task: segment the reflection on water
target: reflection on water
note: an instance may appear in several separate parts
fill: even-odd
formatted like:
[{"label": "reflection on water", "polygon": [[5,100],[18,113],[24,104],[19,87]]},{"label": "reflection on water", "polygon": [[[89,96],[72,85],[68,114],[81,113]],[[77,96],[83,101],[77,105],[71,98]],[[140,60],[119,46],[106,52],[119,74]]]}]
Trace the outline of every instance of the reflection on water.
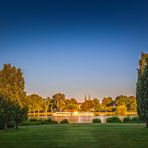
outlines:
[{"label": "reflection on water", "polygon": [[[69,123],[92,123],[92,119],[97,118],[99,118],[100,119],[102,123],[106,123],[106,119],[109,117],[113,117],[111,116],[99,115],[101,116],[44,116],[36,117],[38,116],[34,117],[33,116],[29,118],[45,119],[51,118],[52,119],[59,122],[64,119],[68,119]],[[128,117],[126,116],[118,116],[122,121],[124,117]],[[132,117],[137,117],[135,116],[129,116]]]}]

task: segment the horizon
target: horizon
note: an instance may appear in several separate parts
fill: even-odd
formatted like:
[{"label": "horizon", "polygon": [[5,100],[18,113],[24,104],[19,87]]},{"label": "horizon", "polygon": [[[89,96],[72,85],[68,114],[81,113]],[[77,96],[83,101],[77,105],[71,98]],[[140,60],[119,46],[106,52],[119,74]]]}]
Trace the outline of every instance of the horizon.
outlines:
[{"label": "horizon", "polygon": [[26,0],[21,2],[17,0],[12,1],[6,0],[5,2],[1,2],[0,9],[1,16],[0,17],[1,22],[0,27],[0,68],[1,70],[4,63],[9,63],[18,68],[21,68],[24,75],[25,83],[25,89],[28,94],[36,93],[44,97],[50,96],[60,92],[65,94],[68,99],[73,97],[82,102],[85,95],[90,93],[91,97],[100,99],[104,97],[110,97],[114,98],[121,95],[135,96],[136,88],[138,61],[142,52],[148,52],[148,17],[147,6],[148,2],[144,1],[116,1],[112,2],[108,0],[102,1],[90,0],[70,1],[67,0],[59,1],[60,0],[52,1],[43,0],[42,2],[37,0],[36,2]]}]

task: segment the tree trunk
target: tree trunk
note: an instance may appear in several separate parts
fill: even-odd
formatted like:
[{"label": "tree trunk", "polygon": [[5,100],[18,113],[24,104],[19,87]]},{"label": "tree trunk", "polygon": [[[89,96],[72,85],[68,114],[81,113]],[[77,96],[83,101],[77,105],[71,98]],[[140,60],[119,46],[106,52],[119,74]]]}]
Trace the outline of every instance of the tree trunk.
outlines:
[{"label": "tree trunk", "polygon": [[33,115],[35,118],[35,110],[33,110]]},{"label": "tree trunk", "polygon": [[40,112],[38,108],[38,119],[39,117],[39,112]]},{"label": "tree trunk", "polygon": [[53,114],[53,109],[51,105],[50,110]]},{"label": "tree trunk", "polygon": [[46,117],[47,115],[48,110],[46,108],[44,114]]},{"label": "tree trunk", "polygon": [[16,114],[15,125],[16,129],[18,129],[19,122],[18,118],[18,114]]},{"label": "tree trunk", "polygon": [[4,129],[7,129],[8,127],[8,117],[6,113],[4,113]]},{"label": "tree trunk", "polygon": [[146,122],[146,128],[148,128],[148,119]]}]

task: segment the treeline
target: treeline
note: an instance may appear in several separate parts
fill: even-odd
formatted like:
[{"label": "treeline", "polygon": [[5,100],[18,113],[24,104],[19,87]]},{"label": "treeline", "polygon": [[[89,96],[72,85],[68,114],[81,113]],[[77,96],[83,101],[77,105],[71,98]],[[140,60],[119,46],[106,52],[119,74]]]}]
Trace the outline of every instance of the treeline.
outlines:
[{"label": "treeline", "polygon": [[66,99],[65,95],[61,93],[56,93],[58,94],[53,95],[53,97],[43,98],[40,96],[36,94],[33,94],[26,97],[26,106],[28,106],[30,114],[31,113],[39,113],[43,113],[47,114],[47,112],[64,112],[69,111],[67,112],[80,111],[103,112],[117,112],[115,113],[119,115],[123,115],[127,112],[136,112],[136,98],[133,96],[122,96],[124,95],[119,96],[114,99],[110,97],[106,98],[103,98],[102,102],[98,99],[97,98],[91,99],[85,99],[83,103],[78,103],[76,99],[75,98],[67,99]]},{"label": "treeline", "polygon": [[100,100],[96,98],[92,99],[91,98],[87,99],[85,98],[83,103],[78,103],[76,98],[66,99],[65,94],[59,93],[56,94],[51,97],[44,98],[36,94],[34,94],[27,96],[25,90],[25,83],[22,71],[21,70],[14,67],[9,64],[4,64],[3,68],[0,72],[0,127],[4,128],[8,128],[9,124],[14,125],[18,128],[19,123],[23,120],[27,118],[27,116],[28,112],[34,114],[45,113],[45,115],[49,112],[57,112],[70,111],[70,112],[74,111],[78,111],[107,112],[115,112],[122,115],[127,111],[135,112],[136,110],[136,98],[132,96],[129,97],[125,96],[119,96],[114,99],[110,97],[106,98],[104,98],[101,103]]}]

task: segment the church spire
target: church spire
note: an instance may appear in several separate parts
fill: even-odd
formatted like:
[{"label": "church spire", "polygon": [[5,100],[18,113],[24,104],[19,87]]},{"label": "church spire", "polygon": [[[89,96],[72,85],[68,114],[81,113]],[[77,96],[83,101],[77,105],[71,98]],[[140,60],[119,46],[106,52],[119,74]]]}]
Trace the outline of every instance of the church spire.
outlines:
[{"label": "church spire", "polygon": [[90,93],[89,94],[88,100],[91,100]]},{"label": "church spire", "polygon": [[85,95],[84,100],[87,101],[86,92]]}]

